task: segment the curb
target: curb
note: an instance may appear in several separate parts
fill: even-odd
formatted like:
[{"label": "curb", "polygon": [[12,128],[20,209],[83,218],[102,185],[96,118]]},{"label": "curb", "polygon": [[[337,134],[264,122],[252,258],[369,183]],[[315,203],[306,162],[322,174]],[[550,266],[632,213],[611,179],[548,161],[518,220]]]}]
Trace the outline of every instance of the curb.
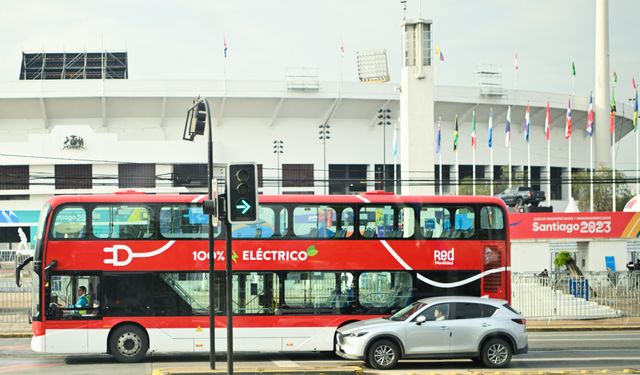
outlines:
[{"label": "curb", "polygon": [[527,327],[525,332],[538,332],[571,331],[602,331],[625,330],[640,330],[640,326],[634,326],[623,325],[619,326],[564,326],[542,327]]},{"label": "curb", "polygon": [[30,338],[34,335],[33,334],[32,332],[4,332],[0,333],[0,338]]},{"label": "curb", "polygon": [[[250,369],[234,369],[234,374],[241,375],[258,375],[262,374],[283,375],[298,375],[302,374],[311,375],[323,375],[327,374],[342,375],[363,375],[363,371],[362,367],[346,366],[345,367],[335,368],[322,368],[278,369],[264,369],[260,368]],[[152,375],[192,375],[215,374],[227,374],[227,370],[211,370],[195,368],[167,368],[163,369],[157,369],[153,370]]]}]

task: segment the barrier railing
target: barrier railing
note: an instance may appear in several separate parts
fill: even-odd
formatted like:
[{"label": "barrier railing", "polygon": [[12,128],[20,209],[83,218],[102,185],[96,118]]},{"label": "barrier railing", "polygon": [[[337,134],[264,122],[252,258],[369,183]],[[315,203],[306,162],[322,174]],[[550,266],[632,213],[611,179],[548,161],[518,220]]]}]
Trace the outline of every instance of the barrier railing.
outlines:
[{"label": "barrier railing", "polygon": [[0,323],[28,323],[28,319],[31,300],[31,282],[27,280],[23,282],[21,287],[17,287],[14,281],[4,280],[0,280]]},{"label": "barrier railing", "polygon": [[[640,317],[640,270],[631,272],[601,273],[586,273],[581,277],[575,277],[562,273],[552,273],[547,277],[542,277],[531,274],[519,273],[512,273],[512,306],[529,319],[593,319],[623,317]],[[31,301],[31,281],[23,277],[22,287],[17,287],[14,281],[4,277],[0,282],[0,323],[27,323]]]},{"label": "barrier railing", "polygon": [[593,319],[629,316],[635,317],[640,316],[640,272],[633,272],[618,272],[586,273],[582,276],[578,277],[563,273],[552,273],[545,277],[530,274],[512,273],[512,305],[530,319]]}]

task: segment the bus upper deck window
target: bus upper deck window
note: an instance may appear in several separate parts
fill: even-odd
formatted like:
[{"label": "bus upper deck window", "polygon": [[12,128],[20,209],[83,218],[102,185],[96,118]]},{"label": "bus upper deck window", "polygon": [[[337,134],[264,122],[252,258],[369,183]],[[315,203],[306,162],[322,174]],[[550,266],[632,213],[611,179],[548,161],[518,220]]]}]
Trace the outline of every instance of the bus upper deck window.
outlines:
[{"label": "bus upper deck window", "polygon": [[55,239],[73,239],[82,238],[85,236],[86,226],[86,213],[84,208],[75,206],[76,207],[65,207],[58,211],[54,219],[53,230],[52,228],[51,237]]}]

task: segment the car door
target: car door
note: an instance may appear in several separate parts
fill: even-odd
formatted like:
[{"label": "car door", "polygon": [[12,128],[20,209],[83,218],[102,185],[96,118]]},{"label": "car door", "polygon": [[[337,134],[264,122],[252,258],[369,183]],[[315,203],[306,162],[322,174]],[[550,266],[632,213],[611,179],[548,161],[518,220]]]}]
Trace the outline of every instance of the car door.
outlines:
[{"label": "car door", "polygon": [[477,351],[479,343],[485,332],[492,329],[493,322],[490,316],[495,312],[496,308],[490,305],[467,302],[454,303],[453,316],[450,326],[451,336],[451,353],[472,353]]},{"label": "car door", "polygon": [[[449,313],[449,304],[444,303],[427,307],[422,313],[415,317],[405,326],[405,351],[406,355],[443,354],[448,353],[450,344]],[[435,310],[439,310],[443,315],[442,320],[436,320],[435,315]],[[419,323],[416,321],[418,316],[425,316],[426,321]]]}]

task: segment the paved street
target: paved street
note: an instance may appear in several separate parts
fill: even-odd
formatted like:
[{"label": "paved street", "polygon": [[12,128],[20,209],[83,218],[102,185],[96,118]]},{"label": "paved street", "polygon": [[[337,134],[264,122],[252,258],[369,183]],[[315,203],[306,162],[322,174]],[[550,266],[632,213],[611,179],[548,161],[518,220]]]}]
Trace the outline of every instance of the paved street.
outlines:
[{"label": "paved street", "polygon": [[[526,373],[538,372],[545,369],[555,371],[563,370],[608,371],[621,374],[625,368],[640,370],[640,330],[627,331],[571,332],[530,332],[530,352],[526,355],[514,357],[509,371],[518,371]],[[156,369],[175,368],[208,369],[208,355],[185,355],[155,354],[148,357],[143,363],[133,364],[118,364],[108,355],[78,355],[72,356],[31,353],[28,338],[0,338],[0,374],[41,374],[45,372],[52,375],[109,374],[115,373],[119,375],[150,374]],[[246,368],[283,369],[321,368],[351,365],[362,366],[361,362],[341,360],[330,354],[308,353],[304,354],[240,354],[235,357],[235,369]],[[384,372],[373,371],[365,368],[365,373],[406,374],[448,373],[471,372],[496,373],[484,369],[467,360],[445,361],[412,361],[401,361],[396,370]],[[224,369],[226,365],[225,356],[217,356],[217,369]]]}]

